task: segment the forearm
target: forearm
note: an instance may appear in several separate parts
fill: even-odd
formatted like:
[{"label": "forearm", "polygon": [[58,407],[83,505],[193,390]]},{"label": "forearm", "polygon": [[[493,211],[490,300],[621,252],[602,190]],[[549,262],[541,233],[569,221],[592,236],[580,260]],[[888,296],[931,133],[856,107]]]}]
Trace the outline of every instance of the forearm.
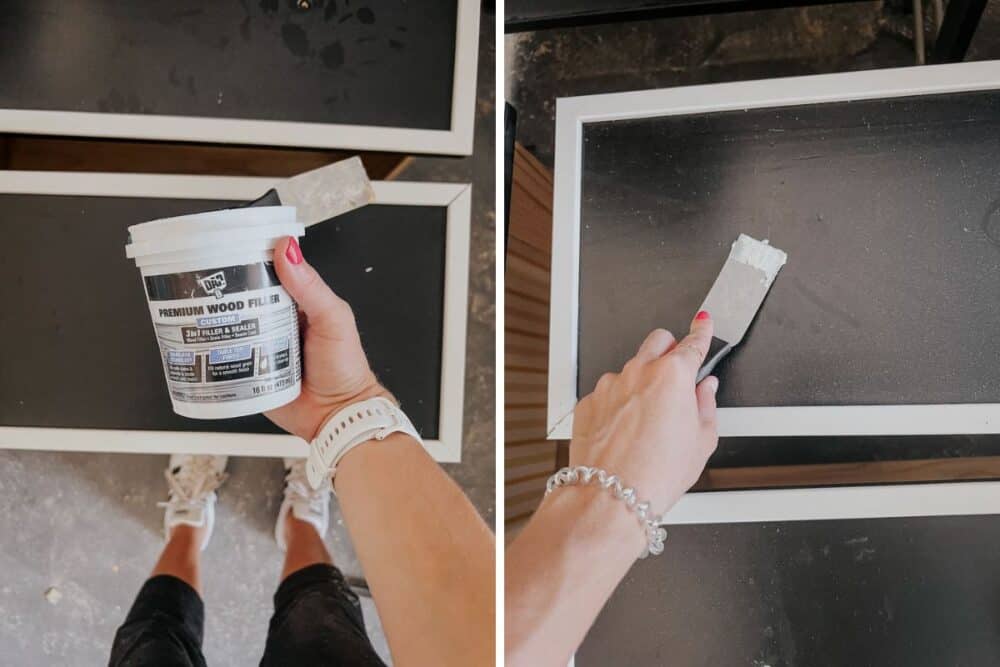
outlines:
[{"label": "forearm", "polygon": [[396,433],[381,442],[372,442],[350,451],[341,462],[335,479],[335,488],[347,526],[377,607],[396,665],[470,665],[491,664],[494,659],[494,536],[460,489],[420,446],[407,435]]},{"label": "forearm", "polygon": [[562,489],[546,498],[532,519],[506,552],[506,583],[505,646],[508,666],[565,667],[605,602],[642,550],[645,538],[635,516],[621,502],[599,488],[574,486]]}]

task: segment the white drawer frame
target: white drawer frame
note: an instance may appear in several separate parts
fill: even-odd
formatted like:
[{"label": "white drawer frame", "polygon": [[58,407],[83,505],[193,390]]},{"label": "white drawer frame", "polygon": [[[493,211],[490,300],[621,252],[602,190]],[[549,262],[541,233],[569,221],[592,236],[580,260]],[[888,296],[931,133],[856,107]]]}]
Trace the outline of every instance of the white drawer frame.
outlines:
[{"label": "white drawer frame", "polygon": [[[425,441],[428,452],[439,462],[461,461],[464,396],[471,201],[471,185],[458,183],[374,181],[375,204],[447,207],[442,355],[438,439]],[[147,453],[206,453],[239,456],[290,457],[308,455],[308,444],[295,436],[266,434],[23,427],[0,426],[0,448],[13,449]],[[236,200],[253,200],[274,186],[279,179],[270,178],[71,172],[0,171],[0,194],[21,194]]]},{"label": "white drawer frame", "polygon": [[[566,98],[557,100],[549,354],[547,426],[549,439],[568,439],[572,433],[572,413],[577,402],[580,214],[582,179],[582,137],[584,123],[844,101],[1000,89],[1000,60],[935,66],[899,68],[814,76],[784,78]],[[1000,403],[935,405],[879,405],[719,408],[718,415],[720,436],[978,434],[1000,433]]]}]

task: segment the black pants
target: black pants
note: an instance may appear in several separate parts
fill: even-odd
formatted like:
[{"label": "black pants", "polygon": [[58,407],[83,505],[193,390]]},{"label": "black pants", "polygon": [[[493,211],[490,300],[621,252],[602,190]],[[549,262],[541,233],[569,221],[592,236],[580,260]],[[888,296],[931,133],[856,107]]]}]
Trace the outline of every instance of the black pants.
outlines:
[{"label": "black pants", "polygon": [[[292,573],[280,585],[274,597],[275,612],[271,620],[261,666],[314,665],[385,666],[375,652],[366,633],[358,597],[347,585],[341,572],[331,565],[316,564]],[[111,667],[204,667],[206,663],[201,651],[204,628],[204,606],[199,594],[184,581],[169,575],[159,575],[146,580],[125,621],[116,634],[109,663]]]}]

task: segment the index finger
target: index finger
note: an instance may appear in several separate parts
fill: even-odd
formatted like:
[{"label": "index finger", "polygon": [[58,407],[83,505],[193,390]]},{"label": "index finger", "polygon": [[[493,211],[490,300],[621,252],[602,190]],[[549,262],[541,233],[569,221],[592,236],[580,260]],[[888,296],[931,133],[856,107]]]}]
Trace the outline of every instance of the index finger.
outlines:
[{"label": "index finger", "polygon": [[710,314],[706,311],[699,311],[692,322],[690,332],[666,354],[664,358],[680,359],[682,364],[691,371],[691,376],[695,376],[706,358],[711,344],[714,327]]}]

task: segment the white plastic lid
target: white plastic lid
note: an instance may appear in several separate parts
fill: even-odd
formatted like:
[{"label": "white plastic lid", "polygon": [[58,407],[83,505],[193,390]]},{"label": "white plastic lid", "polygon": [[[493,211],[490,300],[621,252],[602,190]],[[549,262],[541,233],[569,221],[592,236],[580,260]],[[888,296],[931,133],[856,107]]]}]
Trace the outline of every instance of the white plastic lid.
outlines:
[{"label": "white plastic lid", "polygon": [[126,246],[126,256],[134,259],[146,256],[188,250],[197,255],[214,246],[223,246],[288,236],[303,236],[305,227],[296,221],[296,208],[289,206],[271,206],[227,209],[155,220],[129,227],[130,241]]}]

